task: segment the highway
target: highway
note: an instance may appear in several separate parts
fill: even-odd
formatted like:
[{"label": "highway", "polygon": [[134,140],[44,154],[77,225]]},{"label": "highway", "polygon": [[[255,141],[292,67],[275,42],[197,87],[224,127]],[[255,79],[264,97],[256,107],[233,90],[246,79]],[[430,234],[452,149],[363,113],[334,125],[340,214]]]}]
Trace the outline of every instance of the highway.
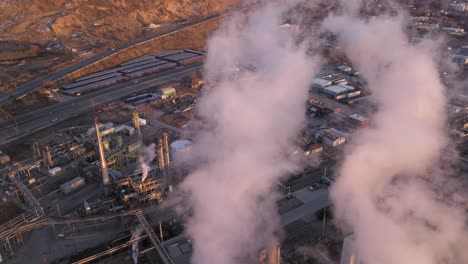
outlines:
[{"label": "highway", "polygon": [[193,72],[201,68],[202,64],[198,63],[192,65],[181,67],[140,79],[138,83],[130,82],[124,83],[117,85],[78,97],[76,97],[69,101],[56,104],[43,108],[34,112],[28,113],[0,123],[0,146],[22,138],[65,120],[76,116],[91,109],[95,106],[147,89],[151,88],[155,86],[162,85],[170,81],[179,79],[189,75]]},{"label": "highway", "polygon": [[123,52],[137,45],[143,44],[150,41],[170,35],[183,30],[197,26],[204,23],[240,12],[244,11],[260,4],[261,3],[250,3],[252,4],[245,5],[227,10],[223,12],[198,20],[185,24],[179,25],[172,29],[128,43],[124,45],[92,57],[50,74],[50,76],[46,75],[29,82],[23,84],[11,90],[0,95],[0,107],[10,102],[14,99],[20,98],[32,92],[41,87],[44,82],[48,80],[53,81],[57,81],[70,74],[82,68],[99,62],[109,57],[118,53]]}]

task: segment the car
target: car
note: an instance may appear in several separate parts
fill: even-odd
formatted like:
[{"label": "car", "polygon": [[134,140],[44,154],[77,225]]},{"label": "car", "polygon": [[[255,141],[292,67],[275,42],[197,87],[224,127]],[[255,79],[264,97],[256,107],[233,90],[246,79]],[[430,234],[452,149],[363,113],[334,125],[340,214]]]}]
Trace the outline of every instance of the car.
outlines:
[{"label": "car", "polygon": [[59,119],[56,117],[52,119],[51,122],[55,122]]},{"label": "car", "polygon": [[308,188],[310,191],[314,191],[315,190],[314,187],[310,186]]}]

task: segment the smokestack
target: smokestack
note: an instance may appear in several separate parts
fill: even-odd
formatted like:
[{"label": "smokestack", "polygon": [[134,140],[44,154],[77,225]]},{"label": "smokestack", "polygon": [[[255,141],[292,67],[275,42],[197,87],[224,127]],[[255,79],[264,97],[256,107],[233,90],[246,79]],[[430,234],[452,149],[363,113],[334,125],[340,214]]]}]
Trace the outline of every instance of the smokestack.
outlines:
[{"label": "smokestack", "polygon": [[49,145],[46,145],[45,148],[44,153],[45,151],[44,156],[46,166],[52,167],[53,165],[53,163],[52,159]]},{"label": "smokestack", "polygon": [[272,249],[269,256],[269,264],[281,264],[281,260],[280,247],[279,245],[275,245]]},{"label": "smokestack", "polygon": [[141,139],[142,136],[141,133],[139,118],[139,116],[137,112],[134,112],[133,115],[133,123],[135,128],[137,132],[138,137]]},{"label": "smokestack", "polygon": [[163,172],[165,169],[165,163],[164,148],[163,141],[160,137],[158,140],[158,149],[159,167]]},{"label": "smokestack", "polygon": [[164,163],[165,164],[164,171],[164,175],[166,180],[169,187],[169,191],[172,192],[173,190],[172,183],[172,179],[170,171],[170,150],[169,146],[168,133],[166,132],[164,132],[162,137],[163,144],[162,148]]},{"label": "smokestack", "polygon": [[94,123],[98,145],[99,152],[100,158],[101,170],[103,182],[104,187],[106,195],[109,193],[109,181],[110,183],[105,156],[104,149],[102,142],[98,121],[96,116]]},{"label": "smokestack", "polygon": [[33,146],[33,155],[35,159],[36,160],[41,158],[42,157],[42,153],[38,143],[37,141],[34,141]]},{"label": "smokestack", "polygon": [[165,132],[163,134],[164,145],[165,153],[165,160],[166,168],[167,170],[170,166],[170,152],[169,145],[168,134],[169,133]]}]

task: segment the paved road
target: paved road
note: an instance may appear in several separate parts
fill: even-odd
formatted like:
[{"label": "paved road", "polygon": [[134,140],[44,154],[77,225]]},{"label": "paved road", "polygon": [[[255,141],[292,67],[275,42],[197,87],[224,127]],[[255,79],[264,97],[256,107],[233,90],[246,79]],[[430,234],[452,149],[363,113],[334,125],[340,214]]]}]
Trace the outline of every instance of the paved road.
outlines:
[{"label": "paved road", "polygon": [[37,111],[19,116],[1,123],[0,124],[0,146],[18,139],[22,138],[72,117],[76,117],[81,113],[88,111],[95,106],[126,96],[130,94],[154,87],[155,86],[162,85],[170,81],[179,79],[189,75],[200,68],[202,64],[199,63],[174,69],[155,75],[140,79],[136,85],[133,81],[114,86],[92,93],[77,97],[69,101],[49,106],[41,109]]},{"label": "paved road", "polygon": [[238,7],[198,20],[185,24],[179,25],[172,29],[167,31],[143,38],[97,55],[50,74],[50,77],[47,75],[21,85],[14,89],[0,95],[0,106],[4,105],[17,98],[20,98],[28,94],[41,87],[44,81],[50,80],[55,81],[59,80],[65,76],[74,72],[82,68],[99,62],[110,56],[120,52],[124,52],[131,47],[151,41],[155,39],[163,37],[198,25],[243,11],[258,5],[260,3],[254,3]]}]

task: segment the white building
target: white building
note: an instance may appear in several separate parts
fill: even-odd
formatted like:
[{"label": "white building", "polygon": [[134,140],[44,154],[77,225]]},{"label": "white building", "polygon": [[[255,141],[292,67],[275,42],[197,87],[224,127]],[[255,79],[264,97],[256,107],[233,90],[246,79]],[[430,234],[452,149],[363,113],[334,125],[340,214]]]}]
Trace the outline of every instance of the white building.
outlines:
[{"label": "white building", "polygon": [[147,124],[147,123],[146,119],[140,118],[138,118],[139,125],[142,127],[142,126],[146,126]]}]

